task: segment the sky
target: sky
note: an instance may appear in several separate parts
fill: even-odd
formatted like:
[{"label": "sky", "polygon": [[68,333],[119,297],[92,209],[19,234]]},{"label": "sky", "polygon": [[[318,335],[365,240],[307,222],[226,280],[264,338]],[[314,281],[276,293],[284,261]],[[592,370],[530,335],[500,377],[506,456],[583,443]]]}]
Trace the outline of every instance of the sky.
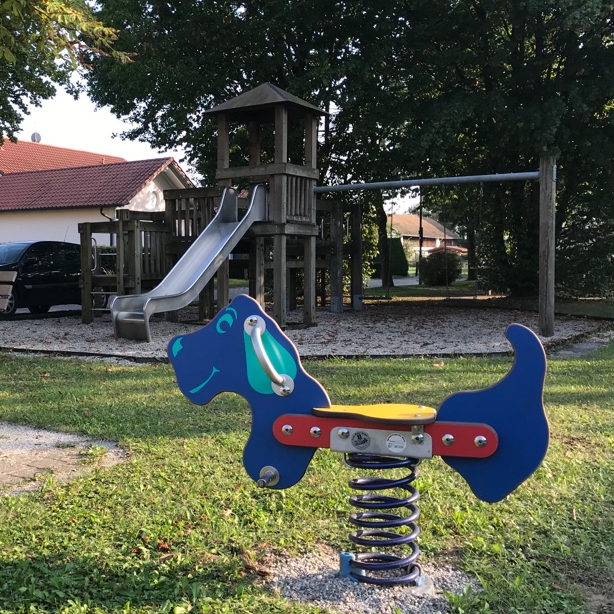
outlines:
[{"label": "sky", "polygon": [[118,134],[126,130],[129,125],[116,118],[107,108],[99,109],[83,94],[77,101],[59,87],[55,98],[43,102],[42,107],[30,107],[31,114],[26,116],[22,124],[22,129],[18,134],[18,139],[30,141],[34,132],[40,134],[42,144],[122,157],[129,161],[172,156],[187,173],[188,167],[180,162],[183,155],[180,150],[165,150],[160,153],[145,143],[123,140],[118,137],[113,138],[113,134]]}]

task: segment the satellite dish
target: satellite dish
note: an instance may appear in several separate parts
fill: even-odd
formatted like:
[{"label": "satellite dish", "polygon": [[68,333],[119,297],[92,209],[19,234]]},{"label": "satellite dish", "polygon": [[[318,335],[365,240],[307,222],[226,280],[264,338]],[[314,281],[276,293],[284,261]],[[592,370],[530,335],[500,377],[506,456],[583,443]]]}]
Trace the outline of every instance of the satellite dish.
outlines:
[{"label": "satellite dish", "polygon": [[39,133],[35,132],[31,135],[31,138],[32,142],[36,143],[40,143],[41,141],[41,136]]}]

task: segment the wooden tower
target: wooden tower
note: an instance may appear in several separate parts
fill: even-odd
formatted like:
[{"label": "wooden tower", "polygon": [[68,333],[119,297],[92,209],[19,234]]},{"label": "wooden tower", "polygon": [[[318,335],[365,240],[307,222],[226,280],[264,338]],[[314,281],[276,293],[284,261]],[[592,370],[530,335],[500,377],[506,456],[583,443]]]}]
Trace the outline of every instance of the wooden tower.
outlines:
[{"label": "wooden tower", "polygon": [[[313,105],[269,83],[265,83],[207,111],[216,116],[218,137],[216,180],[222,186],[262,183],[269,185],[269,210],[267,222],[254,224],[250,232],[252,243],[251,255],[250,292],[260,303],[264,305],[264,276],[267,248],[272,245],[274,307],[273,316],[281,328],[286,325],[288,305],[293,303],[293,282],[298,268],[304,271],[304,322],[311,325],[315,319],[316,279],[316,238],[318,231],[316,220],[316,205],[313,187],[320,174],[316,165],[317,131],[319,118],[326,113]],[[231,167],[231,137],[242,126],[247,128],[247,152],[239,152]],[[298,254],[296,248],[302,244],[302,248]]]}]

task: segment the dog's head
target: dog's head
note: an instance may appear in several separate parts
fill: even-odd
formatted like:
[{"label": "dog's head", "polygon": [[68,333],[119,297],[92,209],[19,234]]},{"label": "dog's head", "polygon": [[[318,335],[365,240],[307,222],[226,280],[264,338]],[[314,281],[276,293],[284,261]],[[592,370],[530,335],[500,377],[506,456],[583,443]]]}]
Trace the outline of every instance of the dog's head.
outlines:
[{"label": "dog's head", "polygon": [[[244,452],[244,464],[249,476],[258,481],[262,467],[273,466],[280,472],[280,479],[275,488],[286,488],[301,479],[316,448],[301,448],[282,445],[274,437],[272,427],[275,420],[284,413],[311,414],[314,407],[327,407],[331,403],[321,385],[304,371],[296,349],[272,318],[267,315],[256,301],[245,295],[237,297],[205,327],[193,333],[173,338],[168,345],[168,354],[176,374],[179,387],[184,395],[192,402],[199,405],[206,404],[221,392],[234,392],[246,398],[252,408],[252,431]],[[256,322],[260,328],[259,343],[254,340],[252,333]],[[284,378],[284,384],[280,385],[271,379],[271,372]],[[263,353],[269,367],[263,366]]]}]

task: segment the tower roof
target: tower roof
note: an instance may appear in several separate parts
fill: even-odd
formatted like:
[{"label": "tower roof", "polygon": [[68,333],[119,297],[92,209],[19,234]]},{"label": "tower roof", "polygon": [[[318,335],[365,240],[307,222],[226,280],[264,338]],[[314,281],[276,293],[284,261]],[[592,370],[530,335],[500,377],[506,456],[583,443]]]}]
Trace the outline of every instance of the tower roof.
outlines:
[{"label": "tower roof", "polygon": [[270,83],[265,83],[255,88],[249,90],[230,100],[209,109],[206,113],[213,114],[225,113],[232,119],[238,121],[256,120],[262,122],[271,122],[274,118],[274,108],[279,105],[284,105],[288,107],[292,117],[301,118],[307,115],[327,115],[325,111]]}]

